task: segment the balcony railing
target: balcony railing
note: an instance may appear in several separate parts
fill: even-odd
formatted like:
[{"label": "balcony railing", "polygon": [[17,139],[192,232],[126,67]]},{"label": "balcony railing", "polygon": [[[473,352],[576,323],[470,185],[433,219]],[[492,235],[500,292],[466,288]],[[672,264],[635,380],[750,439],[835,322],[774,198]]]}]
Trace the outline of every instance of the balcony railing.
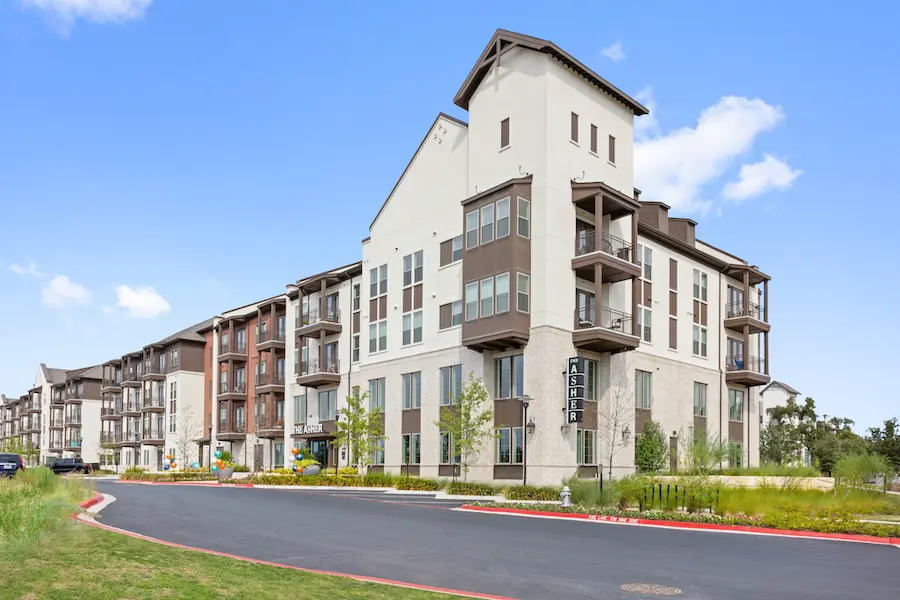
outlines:
[{"label": "balcony railing", "polygon": [[759,305],[751,302],[734,302],[726,304],[726,318],[732,318],[746,316],[762,321],[763,319],[763,311]]},{"label": "balcony railing", "polygon": [[65,425],[74,425],[81,424],[81,413],[71,414],[65,416]]},{"label": "balcony railing", "polygon": [[131,431],[130,432],[126,432],[122,434],[120,442],[125,443],[136,443],[141,441],[141,437],[139,432]]},{"label": "balcony railing", "polygon": [[231,343],[226,343],[220,344],[220,354],[230,354],[228,353],[246,354],[247,349],[246,342],[233,342]]},{"label": "balcony railing", "polygon": [[78,438],[80,439],[70,439],[66,440],[66,442],[65,447],[70,448],[81,448],[83,439]]},{"label": "balcony railing", "polygon": [[101,432],[100,437],[100,444],[112,444],[119,443],[122,439],[121,433],[111,432]]},{"label": "balcony railing", "polygon": [[121,385],[121,378],[104,378],[102,381],[102,387],[117,387]]},{"label": "balcony railing", "polygon": [[726,371],[732,372],[737,371],[750,371],[763,374],[765,373],[765,359],[760,357],[739,355],[728,355],[726,358]]},{"label": "balcony railing", "polygon": [[320,364],[319,359],[313,359],[311,360],[300,363],[300,376],[309,375],[319,373],[327,373],[340,374],[339,359],[327,359]]},{"label": "balcony railing", "polygon": [[261,344],[270,341],[277,341],[282,342],[286,340],[286,335],[284,330],[279,330],[273,333],[269,331],[261,331],[256,335],[257,340],[257,344]]},{"label": "balcony railing", "polygon": [[143,408],[165,408],[165,402],[163,398],[150,396],[152,397],[145,397],[142,404]]},{"label": "balcony railing", "polygon": [[575,255],[579,256],[600,250],[605,253],[619,258],[628,262],[631,262],[632,245],[628,242],[611,234],[604,232],[598,237],[595,230],[584,230],[576,234],[575,247]]},{"label": "balcony railing", "polygon": [[149,430],[143,430],[141,438],[143,440],[165,440],[165,434],[160,429],[156,428],[152,428]]},{"label": "balcony railing", "polygon": [[241,394],[246,394],[246,383],[231,384],[225,383],[220,383],[219,390],[219,394],[226,394],[230,393]]},{"label": "balcony railing", "polygon": [[64,423],[64,421],[62,417],[57,417],[55,418],[51,416],[50,423],[50,427],[52,428],[56,428],[63,427]]},{"label": "balcony railing", "polygon": [[627,313],[607,307],[602,306],[600,307],[583,307],[575,310],[575,329],[582,329],[598,327],[630,335],[632,334],[631,315]]},{"label": "balcony railing", "polygon": [[119,413],[139,412],[141,406],[139,401],[133,400],[123,401],[119,409]]},{"label": "balcony railing", "polygon": [[264,386],[269,385],[284,385],[285,379],[283,373],[277,373],[273,376],[272,374],[266,373],[262,373],[257,376],[256,381],[256,387]]},{"label": "balcony railing", "polygon": [[105,407],[101,407],[101,417],[104,416],[111,416],[116,414],[115,408],[111,406],[103,406]]},{"label": "balcony railing", "polygon": [[231,424],[220,422],[219,427],[219,433],[226,434],[242,434],[246,433],[246,427],[243,422]]},{"label": "balcony railing", "polygon": [[314,309],[300,315],[300,326],[304,326],[321,322],[340,323],[340,309],[328,309],[321,311],[318,309]]},{"label": "balcony railing", "polygon": [[164,375],[166,372],[165,367],[158,364],[148,364],[144,370],[144,375]]},{"label": "balcony railing", "polygon": [[84,398],[83,390],[81,391],[73,390],[69,390],[71,391],[67,391],[66,398],[68,400],[79,400]]},{"label": "balcony railing", "polygon": [[276,417],[274,415],[270,416],[264,416],[258,419],[258,429],[264,430],[279,429],[283,428],[285,421],[283,417]]}]

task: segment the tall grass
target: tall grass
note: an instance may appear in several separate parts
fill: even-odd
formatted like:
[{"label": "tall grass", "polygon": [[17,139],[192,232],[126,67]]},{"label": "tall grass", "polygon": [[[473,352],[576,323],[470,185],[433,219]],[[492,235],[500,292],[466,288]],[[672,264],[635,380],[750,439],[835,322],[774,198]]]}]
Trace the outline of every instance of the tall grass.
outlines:
[{"label": "tall grass", "polygon": [[13,478],[0,479],[0,547],[10,546],[16,543],[36,541],[46,533],[56,530],[64,524],[69,516],[78,510],[78,504],[89,496],[90,490],[82,481],[62,479],[46,467],[38,467],[21,472]]},{"label": "tall grass", "polygon": [[758,467],[740,468],[727,468],[711,471],[710,475],[745,476],[762,476],[803,477],[821,477],[820,471],[814,467],[767,464],[763,464]]}]

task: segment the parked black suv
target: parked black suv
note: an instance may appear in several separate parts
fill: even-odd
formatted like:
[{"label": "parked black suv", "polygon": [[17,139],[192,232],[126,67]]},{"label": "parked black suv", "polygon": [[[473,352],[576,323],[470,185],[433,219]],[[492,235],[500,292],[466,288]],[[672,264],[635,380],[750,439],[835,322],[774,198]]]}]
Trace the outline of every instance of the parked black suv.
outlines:
[{"label": "parked black suv", "polygon": [[23,459],[19,454],[5,453],[0,453],[0,476],[15,476],[20,471],[24,471],[26,467]]},{"label": "parked black suv", "polygon": [[82,474],[91,472],[93,469],[91,464],[85,463],[80,459],[74,458],[59,458],[47,465],[52,469],[54,473],[61,475],[72,473],[77,474]]}]

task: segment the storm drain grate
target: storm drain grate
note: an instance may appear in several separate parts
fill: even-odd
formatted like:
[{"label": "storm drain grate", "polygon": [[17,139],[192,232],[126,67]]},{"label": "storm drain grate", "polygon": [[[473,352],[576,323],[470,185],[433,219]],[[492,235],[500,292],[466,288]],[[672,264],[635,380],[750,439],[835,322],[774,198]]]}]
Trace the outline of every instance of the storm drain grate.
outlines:
[{"label": "storm drain grate", "polygon": [[683,593],[680,589],[673,587],[655,584],[639,583],[631,583],[629,584],[624,584],[620,587],[623,591],[630,592],[637,594],[652,596],[675,596]]}]

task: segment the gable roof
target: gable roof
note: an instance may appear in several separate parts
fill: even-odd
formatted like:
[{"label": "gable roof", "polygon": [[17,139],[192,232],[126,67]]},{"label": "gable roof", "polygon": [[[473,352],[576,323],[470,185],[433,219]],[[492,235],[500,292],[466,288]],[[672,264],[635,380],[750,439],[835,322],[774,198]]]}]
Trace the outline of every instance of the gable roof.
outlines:
[{"label": "gable roof", "polygon": [[468,124],[460,120],[445,113],[440,112],[426,132],[422,140],[407,165],[390,192],[369,227],[370,232],[390,200],[400,183],[404,178],[410,167],[418,155],[438,121],[443,118],[451,122],[464,128],[468,128]]},{"label": "gable roof", "polygon": [[489,42],[459,90],[454,100],[456,105],[468,111],[469,101],[474,94],[479,84],[502,55],[515,48],[519,47],[551,55],[572,69],[577,73],[627,107],[637,116],[648,114],[649,110],[576,59],[551,41],[504,30],[498,29]]},{"label": "gable roof", "polygon": [[40,366],[46,381],[51,384],[56,384],[65,383],[67,376],[67,371],[63,369],[48,368],[43,362]]},{"label": "gable roof", "polygon": [[774,386],[778,386],[780,387],[790,394],[796,395],[800,396],[800,392],[785,383],[773,380],[771,383],[761,390],[760,394],[764,393],[770,388]]},{"label": "gable roof", "polygon": [[191,326],[175,333],[155,343],[149,345],[156,346],[165,346],[177,341],[187,341],[205,343],[206,337],[198,332],[211,328],[213,321],[212,317],[200,323]]}]

